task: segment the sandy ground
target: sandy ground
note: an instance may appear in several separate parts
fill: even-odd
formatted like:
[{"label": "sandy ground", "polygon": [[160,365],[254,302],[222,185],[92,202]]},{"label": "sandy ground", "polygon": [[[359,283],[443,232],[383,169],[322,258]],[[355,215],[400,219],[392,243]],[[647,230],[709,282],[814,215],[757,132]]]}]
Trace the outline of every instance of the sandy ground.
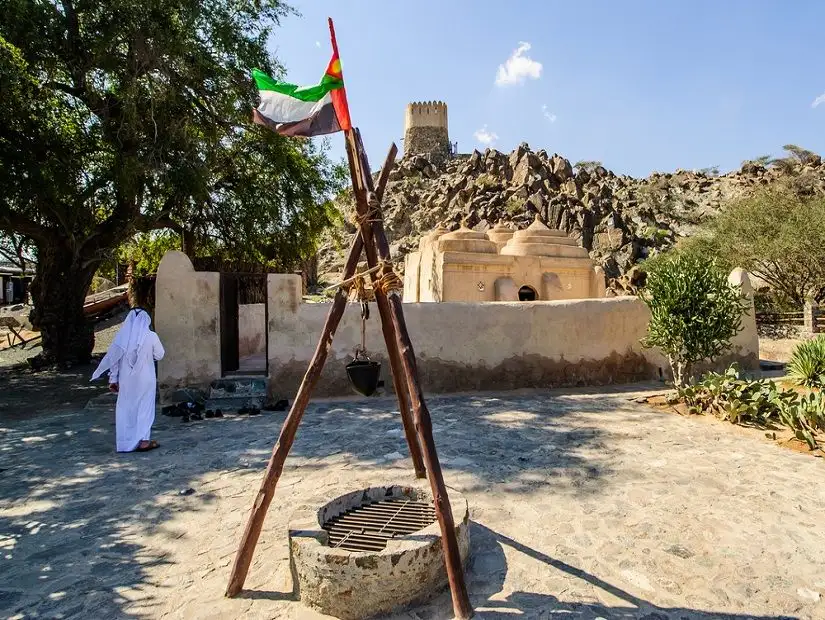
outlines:
[{"label": "sandy ground", "polygon": [[[466,565],[468,590],[479,618],[611,618],[666,619],[825,618],[824,460],[789,451],[724,424],[664,413],[634,402],[641,394],[615,389],[469,395],[429,399],[436,439],[448,484],[468,497],[471,515],[471,556]],[[146,454],[115,455],[112,412],[40,409],[40,416],[12,416],[20,404],[3,409],[0,452],[0,616],[15,618],[319,618],[293,598],[285,527],[296,504],[324,494],[355,490],[387,476],[403,482],[411,471],[394,402],[376,400],[314,403],[308,409],[271,508],[242,598],[222,598],[233,554],[284,414],[216,419],[186,425],[173,418],[158,417],[155,435],[162,448]],[[443,591],[426,603],[392,615],[407,620],[451,618],[449,595]],[[26,407],[39,407],[33,395]]]},{"label": "sandy ground", "polygon": [[778,339],[760,338],[759,345],[760,359],[778,362],[787,363],[794,348],[802,341],[798,339]]}]

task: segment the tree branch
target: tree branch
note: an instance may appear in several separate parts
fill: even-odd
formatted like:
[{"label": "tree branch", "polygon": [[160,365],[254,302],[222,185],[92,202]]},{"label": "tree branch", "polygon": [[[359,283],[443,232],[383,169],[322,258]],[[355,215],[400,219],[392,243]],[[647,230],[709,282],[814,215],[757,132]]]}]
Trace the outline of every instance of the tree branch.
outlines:
[{"label": "tree branch", "polygon": [[47,229],[43,226],[28,218],[16,212],[5,210],[0,213],[0,230],[9,234],[19,234],[28,237],[34,241],[43,241],[47,239]]},{"label": "tree branch", "polygon": [[84,90],[70,85],[55,81],[48,81],[41,86],[44,88],[51,88],[71,95],[82,100],[84,94]]}]

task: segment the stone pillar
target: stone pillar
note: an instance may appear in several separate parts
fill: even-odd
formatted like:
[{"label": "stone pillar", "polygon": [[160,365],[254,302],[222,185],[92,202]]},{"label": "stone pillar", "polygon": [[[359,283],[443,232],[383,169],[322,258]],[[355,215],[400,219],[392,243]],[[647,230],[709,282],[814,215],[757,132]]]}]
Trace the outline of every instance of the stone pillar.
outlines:
[{"label": "stone pillar", "polygon": [[804,305],[803,314],[803,329],[802,331],[804,336],[812,337],[816,335],[819,331],[817,324],[817,319],[819,308],[813,299],[808,299]]},{"label": "stone pillar", "polygon": [[162,400],[165,400],[166,390],[181,387],[208,386],[211,381],[221,378],[220,298],[220,274],[212,272],[196,272],[188,256],[180,251],[169,251],[164,256],[159,265],[155,282],[155,329],[166,351],[165,357],[158,364],[158,381]]},{"label": "stone pillar", "polygon": [[745,299],[745,313],[742,317],[741,330],[732,340],[730,353],[734,356],[742,369],[746,371],[759,372],[759,341],[756,324],[753,288],[748,273],[740,268],[736,268],[730,274],[728,280],[730,284],[739,287]]}]

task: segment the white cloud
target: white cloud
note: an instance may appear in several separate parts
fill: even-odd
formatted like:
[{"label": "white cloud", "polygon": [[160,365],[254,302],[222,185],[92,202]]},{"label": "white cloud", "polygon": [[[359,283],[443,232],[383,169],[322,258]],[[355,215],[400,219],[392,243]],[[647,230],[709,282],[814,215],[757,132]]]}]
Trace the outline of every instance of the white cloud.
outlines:
[{"label": "white cloud", "polygon": [[498,138],[497,134],[493,132],[488,130],[487,125],[484,125],[481,129],[477,130],[474,134],[474,136],[478,142],[484,145],[488,146],[493,144]]},{"label": "white cloud", "polygon": [[546,104],[541,106],[542,112],[545,118],[551,123],[555,123],[556,119],[557,121],[557,116],[549,111],[547,106]]},{"label": "white cloud", "polygon": [[508,86],[521,83],[528,79],[539,79],[542,69],[542,64],[525,55],[525,53],[531,49],[530,43],[520,41],[518,47],[505,62],[505,63],[499,66],[496,77],[495,84],[500,87]]},{"label": "white cloud", "polygon": [[821,104],[825,104],[825,93],[823,93],[814,100],[812,104],[812,108],[816,108],[817,107]]},{"label": "white cloud", "polygon": [[321,45],[320,41],[315,41],[315,45],[318,49],[319,47],[320,49]]}]

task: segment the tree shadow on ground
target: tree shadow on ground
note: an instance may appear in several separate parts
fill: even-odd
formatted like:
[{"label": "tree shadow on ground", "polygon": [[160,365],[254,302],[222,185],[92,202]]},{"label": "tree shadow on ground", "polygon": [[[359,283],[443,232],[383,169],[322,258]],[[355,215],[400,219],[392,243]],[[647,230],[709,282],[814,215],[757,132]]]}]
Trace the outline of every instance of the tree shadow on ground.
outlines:
[{"label": "tree shadow on ground", "polygon": [[67,370],[34,371],[27,368],[21,369],[0,369],[0,422],[43,416],[44,412],[67,411],[75,411],[84,407],[89,400],[107,391],[106,380],[90,383],[90,376],[98,364],[80,365]]},{"label": "tree shadow on ground", "polygon": [[[575,486],[578,493],[598,493],[600,480],[611,473],[610,459],[613,449],[604,439],[596,424],[576,415],[582,412],[581,402],[565,401],[564,393],[554,394],[551,402],[547,392],[483,394],[430,397],[428,401],[440,463],[445,472],[470,473],[474,483],[461,488],[466,492],[481,490],[493,484],[505,485],[508,493],[531,493],[537,487],[556,483]],[[408,454],[396,401],[388,399],[363,401],[320,402],[308,408],[290,455],[306,459],[324,457],[324,445],[363,464],[390,465],[400,463]],[[599,414],[615,407],[615,401],[603,402],[594,397],[582,407],[587,414]],[[605,457],[597,460],[587,457],[586,452],[597,451]],[[334,444],[326,437],[333,431],[339,433]],[[542,478],[530,475],[540,473]]]},{"label": "tree shadow on ground", "polygon": [[[105,617],[142,616],[140,609],[150,610],[168,584],[152,581],[173,559],[142,543],[142,534],[161,534],[171,540],[194,532],[167,531],[167,523],[178,511],[213,512],[216,499],[200,491],[190,497],[178,494],[213,472],[249,477],[243,500],[251,499],[286,414],[267,414],[253,418],[234,416],[181,426],[179,419],[157,416],[154,434],[162,449],[145,454],[115,454],[113,411],[49,411],[59,399],[53,392],[87,389],[89,368],[61,374],[55,385],[43,374],[18,379],[0,399],[5,405],[0,422],[0,537],[0,611],[27,617]],[[581,493],[597,492],[603,469],[578,454],[585,445],[599,446],[598,432],[586,424],[566,423],[564,408],[549,407],[545,395],[526,400],[514,395],[431,399],[436,438],[445,471],[469,472],[480,486],[507,483],[510,492],[534,490],[536,482],[521,478],[527,472],[540,470],[546,475],[572,477]],[[286,467],[304,476],[333,469],[343,462],[368,472],[403,466],[407,452],[394,400],[381,399],[346,403],[320,402],[309,407]],[[138,599],[122,595],[124,587],[141,593]],[[25,415],[29,409],[41,413],[36,417]]]},{"label": "tree shadow on ground", "polygon": [[[181,580],[195,577],[203,567],[195,557],[178,558],[168,552],[181,537],[198,537],[199,531],[183,531],[169,523],[181,512],[198,517],[197,523],[211,523],[219,500],[199,486],[206,475],[222,474],[243,481],[240,510],[245,518],[285,414],[223,418],[183,426],[178,419],[158,416],[154,434],[163,447],[147,454],[115,455],[113,412],[44,413],[38,418],[13,415],[16,407],[48,408],[51,396],[39,398],[43,385],[30,385],[25,394],[17,394],[0,421],[0,591],[0,615],[35,617],[156,617],[158,607],[174,597]],[[515,494],[562,488],[584,495],[597,494],[611,472],[612,445],[591,419],[609,412],[628,423],[623,438],[644,437],[644,426],[633,427],[633,410],[616,411],[616,399],[578,391],[576,400],[562,392],[429,398],[436,440],[445,473],[464,476],[463,493],[484,492],[493,487]],[[286,468],[298,474],[295,485],[324,479],[329,471],[344,476],[343,467],[358,468],[362,476],[406,466],[406,448],[394,400],[381,399],[353,402],[318,402],[308,408]],[[516,591],[494,607],[523,611],[570,608],[579,617],[595,617],[588,606],[578,608],[548,595]],[[508,545],[585,581],[597,579],[476,524],[472,544],[479,549]],[[672,617],[737,619],[741,617],[684,610],[663,610],[627,595],[628,609],[607,609],[602,617],[655,618],[668,616],[640,615],[642,608]],[[485,579],[474,579],[471,588],[477,607],[500,590],[507,568],[502,552],[500,560],[486,557]],[[148,533],[169,542],[163,549],[142,539]],[[225,541],[233,548],[241,529],[226,533]],[[275,509],[280,498],[291,498],[287,486],[276,491]],[[480,574],[482,563],[476,556],[469,575]],[[190,487],[197,489],[193,496],[178,493]],[[79,373],[85,386],[89,374]]]},{"label": "tree shadow on ground", "polygon": [[[509,620],[513,618],[540,618],[559,617],[594,620],[598,618],[624,620],[796,620],[790,616],[768,616],[700,610],[696,609],[661,607],[637,597],[598,577],[475,522],[471,522],[471,554],[467,571],[468,589],[478,618],[486,620]],[[620,600],[620,604],[608,606],[600,604],[570,602],[551,594],[517,591],[501,596],[508,567],[504,547],[522,554],[573,579],[576,586],[586,585]],[[411,614],[423,619],[440,620],[451,617],[449,595],[445,593],[432,603],[421,610],[410,609]]]}]

